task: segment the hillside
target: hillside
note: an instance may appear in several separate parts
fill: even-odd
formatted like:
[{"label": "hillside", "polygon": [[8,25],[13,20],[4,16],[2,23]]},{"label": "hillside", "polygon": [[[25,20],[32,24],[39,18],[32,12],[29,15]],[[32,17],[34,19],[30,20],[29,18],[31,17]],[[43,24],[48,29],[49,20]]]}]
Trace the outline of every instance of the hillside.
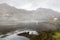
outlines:
[{"label": "hillside", "polygon": [[[0,4],[0,32],[4,33],[5,32],[6,33],[6,32],[9,32],[13,30],[13,31],[17,29],[25,29],[26,28],[26,29],[33,29],[33,30],[37,30],[38,32],[47,30],[46,31],[50,29],[52,30],[55,30],[56,29],[56,26],[52,24],[49,24],[49,23],[44,23],[44,22],[47,22],[47,20],[49,17],[56,17],[56,18],[60,17],[60,13],[59,12],[54,11],[51,9],[40,8],[36,10],[33,10],[33,11],[28,11],[23,9],[17,9],[17,8],[8,5],[8,4],[5,4],[5,3],[4,4]],[[36,24],[37,22],[38,24]],[[43,23],[42,22],[43,22]],[[4,29],[4,30],[3,30]]]},{"label": "hillside", "polygon": [[60,15],[60,13],[52,10],[52,9],[39,8],[39,9],[33,11],[29,11],[22,9],[18,9],[14,7],[8,5],[8,4],[2,3],[4,4],[0,4],[0,24],[14,24],[18,23],[22,21],[31,21],[29,22],[34,21],[41,21],[39,22],[44,21],[48,20],[47,19],[47,18],[52,17],[59,17]]}]

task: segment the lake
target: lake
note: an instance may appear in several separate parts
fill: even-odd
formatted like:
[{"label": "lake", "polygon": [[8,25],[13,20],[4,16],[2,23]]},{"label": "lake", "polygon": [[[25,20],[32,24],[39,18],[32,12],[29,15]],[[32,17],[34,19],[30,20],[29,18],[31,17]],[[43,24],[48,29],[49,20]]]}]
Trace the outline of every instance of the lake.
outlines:
[{"label": "lake", "polygon": [[34,34],[36,34],[38,33],[34,31],[28,30],[20,31],[19,33],[19,30],[14,31],[16,32],[11,32],[5,35],[9,35],[3,38],[0,38],[0,40],[31,40],[29,38],[22,36],[18,36],[17,34],[30,31],[30,35],[32,32],[34,32]]}]

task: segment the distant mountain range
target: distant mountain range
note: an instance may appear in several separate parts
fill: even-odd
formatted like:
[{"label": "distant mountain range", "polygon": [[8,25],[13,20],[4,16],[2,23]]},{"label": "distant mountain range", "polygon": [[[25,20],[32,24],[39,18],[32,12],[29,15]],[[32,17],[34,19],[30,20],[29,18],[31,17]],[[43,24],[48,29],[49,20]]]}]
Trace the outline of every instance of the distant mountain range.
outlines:
[{"label": "distant mountain range", "polygon": [[[37,10],[28,11],[23,9],[18,9],[12,6],[9,6],[9,5],[4,3],[4,4],[0,4],[0,34],[2,32],[3,34],[12,31],[12,30],[15,30],[20,28],[20,29],[24,29],[27,28],[27,29],[33,29],[33,30],[37,30],[39,32],[43,30],[45,31],[45,30],[48,30],[51,29],[51,30],[55,30],[56,29],[56,26],[52,24],[49,24],[49,23],[44,23],[44,22],[46,22],[49,17],[56,17],[56,18],[59,18],[60,17],[60,13],[52,10],[52,9],[38,8]],[[39,22],[43,22],[43,23],[39,23],[37,24],[37,23],[34,23],[34,22],[38,22],[39,21]],[[26,23],[26,22],[31,22],[31,23]],[[21,22],[23,22],[22,24]],[[18,24],[16,25],[16,24]],[[5,25],[7,25],[5,26]],[[33,22],[33,23],[32,22]],[[3,29],[4,29],[4,30]]]},{"label": "distant mountain range", "polygon": [[7,5],[9,4],[2,3],[4,4],[0,4],[0,24],[14,24],[18,23],[22,21],[28,21],[32,22],[35,21],[33,22],[38,21],[46,21],[47,18],[52,17],[59,17],[60,15],[60,13],[52,10],[52,9],[39,8],[37,10],[29,11],[22,9],[18,9],[12,6]]}]

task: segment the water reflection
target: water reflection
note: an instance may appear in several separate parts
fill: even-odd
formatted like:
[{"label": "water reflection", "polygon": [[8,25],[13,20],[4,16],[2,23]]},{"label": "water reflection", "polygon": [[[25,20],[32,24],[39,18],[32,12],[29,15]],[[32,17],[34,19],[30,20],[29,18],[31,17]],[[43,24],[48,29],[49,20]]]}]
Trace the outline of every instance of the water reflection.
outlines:
[{"label": "water reflection", "polygon": [[[0,40],[31,40],[29,38],[22,36],[18,36],[17,34],[26,32],[30,32],[30,34],[33,33],[34,34],[38,34],[34,31],[30,30],[19,31],[21,30],[15,30],[17,31],[6,34],[4,38],[0,38]],[[9,36],[6,36],[7,35]]]},{"label": "water reflection", "polygon": [[15,35],[11,35],[4,38],[0,38],[0,40],[28,40],[30,39],[22,36],[20,36],[13,34]]}]

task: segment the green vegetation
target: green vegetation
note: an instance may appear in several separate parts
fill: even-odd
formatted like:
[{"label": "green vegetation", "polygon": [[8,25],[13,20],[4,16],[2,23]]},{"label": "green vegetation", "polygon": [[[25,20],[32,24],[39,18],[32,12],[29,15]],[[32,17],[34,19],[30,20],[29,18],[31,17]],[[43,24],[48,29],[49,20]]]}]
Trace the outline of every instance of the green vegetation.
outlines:
[{"label": "green vegetation", "polygon": [[56,40],[60,40],[60,32],[56,32],[53,36]]},{"label": "green vegetation", "polygon": [[32,36],[31,39],[32,40],[55,40],[55,38],[53,38],[53,33],[47,32],[42,32],[40,33],[39,34],[39,35]]},{"label": "green vegetation", "polygon": [[42,32],[40,33],[38,34],[40,35],[33,35],[30,40],[60,40],[60,32]]}]

